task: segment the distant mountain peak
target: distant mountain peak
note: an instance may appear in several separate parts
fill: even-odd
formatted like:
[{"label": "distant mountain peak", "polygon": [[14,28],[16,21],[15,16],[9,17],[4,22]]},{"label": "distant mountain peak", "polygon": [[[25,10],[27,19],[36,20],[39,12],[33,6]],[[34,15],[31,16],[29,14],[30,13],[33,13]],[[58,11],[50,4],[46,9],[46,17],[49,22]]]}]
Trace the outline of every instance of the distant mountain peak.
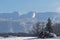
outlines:
[{"label": "distant mountain peak", "polygon": [[33,18],[35,18],[36,14],[37,13],[33,12],[32,17]]}]

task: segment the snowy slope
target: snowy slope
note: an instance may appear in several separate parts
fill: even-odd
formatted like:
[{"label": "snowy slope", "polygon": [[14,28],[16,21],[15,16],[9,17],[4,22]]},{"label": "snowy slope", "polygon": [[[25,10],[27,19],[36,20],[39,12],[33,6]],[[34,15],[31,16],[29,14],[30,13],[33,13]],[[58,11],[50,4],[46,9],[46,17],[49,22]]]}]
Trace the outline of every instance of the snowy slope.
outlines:
[{"label": "snowy slope", "polygon": [[60,37],[54,38],[49,38],[43,39],[35,37],[9,37],[7,38],[0,38],[0,40],[60,40]]}]

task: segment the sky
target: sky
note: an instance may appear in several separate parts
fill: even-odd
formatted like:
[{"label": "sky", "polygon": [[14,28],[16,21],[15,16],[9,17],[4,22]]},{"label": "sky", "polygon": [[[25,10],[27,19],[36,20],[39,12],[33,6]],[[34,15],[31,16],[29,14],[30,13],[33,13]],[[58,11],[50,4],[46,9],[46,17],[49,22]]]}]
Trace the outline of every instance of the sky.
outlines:
[{"label": "sky", "polygon": [[31,11],[42,12],[59,12],[60,14],[60,0],[0,0],[0,12],[6,13],[7,12],[12,12],[16,11],[20,13],[21,14],[26,13]]}]

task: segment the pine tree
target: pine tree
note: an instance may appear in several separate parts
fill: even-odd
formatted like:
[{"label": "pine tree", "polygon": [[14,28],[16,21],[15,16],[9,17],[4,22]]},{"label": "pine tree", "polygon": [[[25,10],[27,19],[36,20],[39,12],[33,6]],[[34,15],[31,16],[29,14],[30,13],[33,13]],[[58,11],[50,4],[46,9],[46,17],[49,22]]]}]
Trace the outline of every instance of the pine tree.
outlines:
[{"label": "pine tree", "polygon": [[49,33],[52,32],[53,32],[52,27],[51,23],[52,24],[50,17],[49,19],[48,17],[48,21],[46,25],[46,29]]}]

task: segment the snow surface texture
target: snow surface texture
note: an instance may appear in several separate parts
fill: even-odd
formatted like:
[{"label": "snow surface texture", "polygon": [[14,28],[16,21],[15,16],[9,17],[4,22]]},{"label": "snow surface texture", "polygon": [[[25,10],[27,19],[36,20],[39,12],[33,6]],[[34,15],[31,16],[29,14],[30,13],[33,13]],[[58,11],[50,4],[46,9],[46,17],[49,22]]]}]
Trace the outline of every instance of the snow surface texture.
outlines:
[{"label": "snow surface texture", "polygon": [[0,40],[60,40],[60,37],[54,38],[49,38],[43,39],[35,37],[12,37],[4,38],[0,37]]},{"label": "snow surface texture", "polygon": [[52,33],[50,33],[52,36],[57,37],[56,34]]}]

